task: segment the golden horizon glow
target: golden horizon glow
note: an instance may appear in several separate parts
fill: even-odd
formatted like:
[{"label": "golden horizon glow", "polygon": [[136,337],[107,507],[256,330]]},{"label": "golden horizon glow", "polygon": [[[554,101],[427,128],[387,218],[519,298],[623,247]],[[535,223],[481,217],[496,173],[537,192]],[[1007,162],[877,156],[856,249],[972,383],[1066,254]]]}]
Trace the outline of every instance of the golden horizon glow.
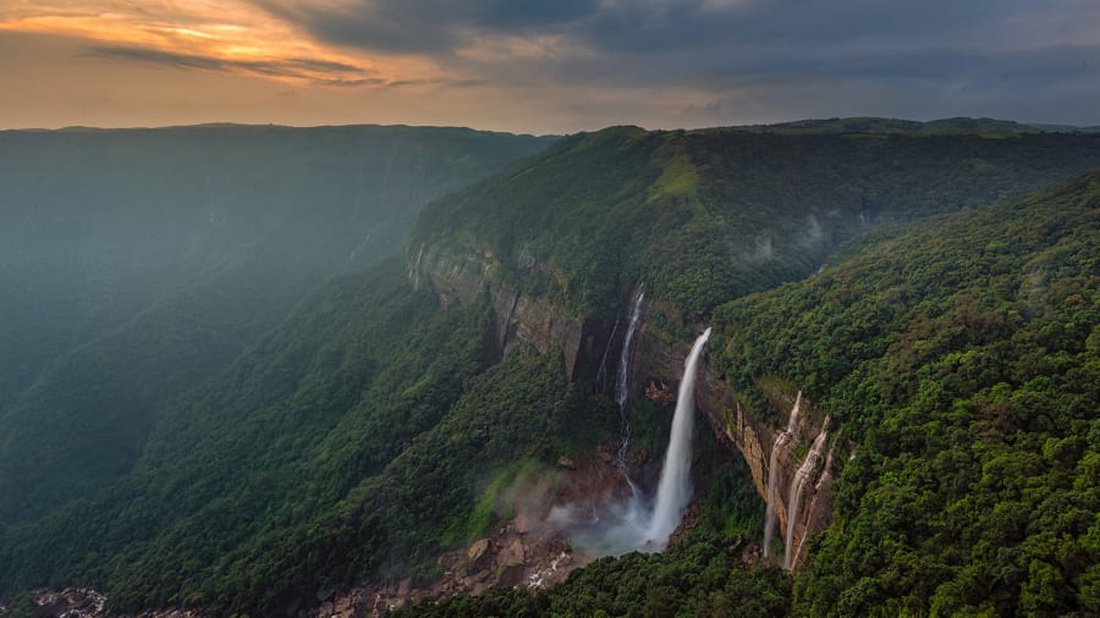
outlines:
[{"label": "golden horizon glow", "polygon": [[368,58],[360,53],[336,50],[316,42],[303,31],[249,3],[235,0],[213,2],[205,0],[151,0],[136,6],[119,2],[78,1],[58,3],[26,1],[0,9],[0,31],[68,36],[87,41],[90,56],[153,62],[185,68],[233,73],[293,84],[340,86],[372,86],[398,82],[425,81],[425,75],[439,71],[423,60],[415,58]]}]

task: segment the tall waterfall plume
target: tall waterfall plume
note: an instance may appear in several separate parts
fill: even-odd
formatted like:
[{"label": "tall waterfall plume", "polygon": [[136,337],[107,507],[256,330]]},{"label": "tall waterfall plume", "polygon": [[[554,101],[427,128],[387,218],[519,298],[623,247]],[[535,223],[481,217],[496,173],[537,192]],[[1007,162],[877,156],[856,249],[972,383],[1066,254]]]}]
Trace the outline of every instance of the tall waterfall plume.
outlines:
[{"label": "tall waterfall plume", "polygon": [[788,569],[792,568],[794,552],[794,537],[799,519],[801,502],[804,490],[821,457],[827,434],[826,428],[830,419],[827,416],[820,432],[813,442],[810,449],[791,482],[787,503],[788,507],[787,529],[785,537],[785,547],[784,568]]},{"label": "tall waterfall plume", "polygon": [[656,552],[665,548],[672,533],[679,525],[690,498],[690,473],[694,407],[694,395],[700,359],[712,329],[707,328],[696,340],[687,358],[672,422],[671,433],[656,496],[652,502],[638,490],[629,500],[604,505],[600,517],[594,517],[591,502],[581,501],[562,507],[553,507],[547,519],[553,525],[570,536],[574,546],[588,550],[598,556],[619,555],[632,551]]},{"label": "tall waterfall plume", "polygon": [[785,431],[781,432],[773,443],[769,459],[768,479],[763,552],[765,557],[770,557],[775,531],[778,524],[778,516],[775,508],[779,498],[778,456],[780,452],[792,438],[797,425],[801,406],[802,392],[798,391],[795,402],[790,413]]},{"label": "tall waterfall plume", "polygon": [[655,507],[649,528],[649,539],[661,548],[666,545],[671,534],[679,524],[690,497],[690,482],[691,448],[694,414],[694,392],[699,360],[712,329],[708,328],[696,340],[685,364],[685,369],[679,391],[668,448],[658,487]]}]

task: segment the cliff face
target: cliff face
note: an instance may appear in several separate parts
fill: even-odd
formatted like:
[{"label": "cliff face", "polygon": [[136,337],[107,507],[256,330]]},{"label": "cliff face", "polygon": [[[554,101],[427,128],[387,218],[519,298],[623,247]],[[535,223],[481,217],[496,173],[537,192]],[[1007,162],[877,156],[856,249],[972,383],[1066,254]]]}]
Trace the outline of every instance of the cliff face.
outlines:
[{"label": "cliff face", "polygon": [[[811,445],[823,429],[824,414],[805,401],[787,439],[779,440],[787,427],[774,427],[749,412],[721,376],[706,366],[697,393],[697,406],[713,432],[728,446],[741,453],[750,468],[755,487],[763,499],[769,500],[778,519],[777,536],[785,539],[792,511],[796,518],[790,541],[796,553],[791,563],[796,566],[803,557],[798,550],[807,535],[825,530],[831,520],[831,456],[804,465]],[[459,255],[421,246],[408,255],[409,279],[417,286],[431,285],[445,309],[451,302],[472,303],[487,298],[493,317],[490,339],[500,358],[506,357],[519,342],[526,342],[543,353],[562,352],[567,373],[573,379],[596,376],[604,356],[617,357],[617,352],[606,348],[622,345],[621,338],[614,338],[613,325],[582,320],[563,311],[545,298],[527,296],[495,277],[500,265],[491,251],[472,251]],[[668,341],[647,327],[644,309],[635,340],[630,371],[631,398],[643,395],[664,402],[673,402],[691,342]],[[797,394],[776,388],[770,396],[769,418],[788,418]],[[774,489],[769,486],[772,462],[776,464]],[[792,486],[801,478],[802,491],[792,492]],[[541,267],[536,263],[526,263],[527,270]],[[798,496],[794,509],[790,503],[794,495]]]},{"label": "cliff face", "polygon": [[[777,537],[786,538],[792,510],[792,489],[816,439],[822,433],[826,421],[825,414],[803,399],[789,439],[779,440],[788,427],[766,424],[745,407],[722,377],[709,367],[705,367],[696,392],[696,404],[711,429],[722,442],[740,453],[749,466],[757,493],[771,505],[778,519]],[[806,465],[802,487],[793,510],[796,519],[791,535],[792,565],[796,567],[805,556],[797,549],[803,546],[806,536],[823,531],[832,520],[831,500],[833,459],[825,441],[825,451],[817,461]],[[647,396],[658,400],[676,392],[682,374],[683,363],[690,349],[690,343],[666,341],[644,326],[640,330],[632,384],[644,384]],[[769,417],[788,420],[799,396],[776,387],[769,395]],[[773,460],[776,467],[774,489],[769,487]]]},{"label": "cliff face", "polygon": [[[545,298],[528,296],[505,284],[495,275],[500,266],[491,252],[483,251],[457,256],[421,246],[408,260],[409,276],[415,286],[430,285],[439,297],[442,306],[446,308],[451,302],[474,303],[484,298],[488,300],[493,318],[490,340],[499,358],[507,357],[519,342],[529,343],[542,353],[563,352],[566,372],[573,379],[597,371],[599,352],[606,345],[609,334],[606,325],[584,321],[560,309]],[[528,270],[541,267],[533,261],[523,265]]]}]

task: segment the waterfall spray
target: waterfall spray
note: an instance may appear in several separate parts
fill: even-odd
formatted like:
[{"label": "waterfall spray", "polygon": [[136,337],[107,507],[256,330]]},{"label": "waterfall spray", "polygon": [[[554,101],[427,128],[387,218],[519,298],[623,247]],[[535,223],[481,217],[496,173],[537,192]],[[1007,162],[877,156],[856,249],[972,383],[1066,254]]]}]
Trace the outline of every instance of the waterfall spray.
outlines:
[{"label": "waterfall spray", "polygon": [[548,518],[549,522],[569,535],[574,546],[586,549],[598,556],[619,555],[632,551],[656,552],[665,548],[672,533],[679,525],[690,498],[690,475],[694,406],[694,393],[700,359],[712,329],[708,328],[696,340],[685,362],[685,367],[680,387],[667,450],[655,500],[649,503],[638,490],[630,500],[616,504],[604,504],[600,518],[595,517],[594,502],[576,502],[565,506],[552,508]]},{"label": "waterfall spray", "polygon": [[788,569],[792,568],[793,545],[794,537],[797,527],[802,497],[806,485],[811,475],[819,462],[827,435],[826,428],[830,419],[827,416],[822,426],[821,431],[815,439],[805,459],[796,472],[792,481],[788,497],[788,514],[787,529],[785,537],[785,547],[784,568]]},{"label": "waterfall spray", "polygon": [[790,413],[787,425],[784,431],[779,434],[773,443],[769,459],[769,463],[764,536],[764,557],[770,557],[772,543],[778,522],[778,516],[775,507],[779,500],[778,473],[778,456],[781,449],[792,440],[797,424],[800,413],[802,392],[798,391],[795,402]]},{"label": "waterfall spray", "polygon": [[649,539],[662,549],[667,543],[669,537],[679,524],[690,497],[690,479],[691,449],[694,409],[694,391],[699,359],[712,330],[708,328],[696,340],[690,354],[687,359],[676,406],[668,449],[660,478],[653,516],[649,528]]}]

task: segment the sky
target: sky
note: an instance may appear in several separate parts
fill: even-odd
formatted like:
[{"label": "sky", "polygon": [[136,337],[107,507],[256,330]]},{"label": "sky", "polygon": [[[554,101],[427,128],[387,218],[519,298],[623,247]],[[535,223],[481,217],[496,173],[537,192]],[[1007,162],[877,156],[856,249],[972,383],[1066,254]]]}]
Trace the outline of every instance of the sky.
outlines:
[{"label": "sky", "polygon": [[1100,125],[1100,0],[55,0],[0,0],[0,128],[153,126],[221,122],[315,125],[365,123],[463,126],[526,133],[566,133],[628,123],[655,129],[766,123],[842,116],[881,116],[923,120],[957,116],[992,117],[1025,122]]}]

